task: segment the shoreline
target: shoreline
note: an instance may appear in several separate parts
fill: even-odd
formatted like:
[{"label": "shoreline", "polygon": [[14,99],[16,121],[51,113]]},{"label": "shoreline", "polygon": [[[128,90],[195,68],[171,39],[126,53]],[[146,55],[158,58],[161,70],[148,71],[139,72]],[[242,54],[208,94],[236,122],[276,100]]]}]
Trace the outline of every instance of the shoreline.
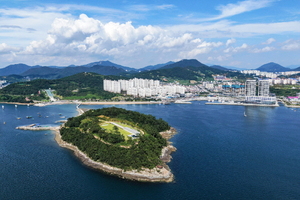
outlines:
[{"label": "shoreline", "polygon": [[99,170],[105,173],[117,176],[121,178],[135,181],[148,182],[164,182],[168,183],[174,181],[174,176],[170,169],[166,163],[171,161],[171,155],[169,155],[177,149],[170,144],[162,149],[161,159],[163,162],[163,167],[161,168],[156,167],[153,169],[143,169],[139,171],[137,170],[124,171],[123,169],[111,166],[107,164],[95,161],[91,159],[84,153],[78,149],[78,147],[66,142],[62,140],[60,134],[59,129],[55,129],[57,130],[53,130],[55,135],[55,140],[60,147],[66,148],[73,151],[74,155],[86,166],[90,167],[93,169]]},{"label": "shoreline", "polygon": [[[143,105],[152,104],[162,104],[165,102],[161,101],[118,101],[112,102],[102,101],[104,102],[97,101],[99,102],[91,101],[87,101],[85,102],[73,100],[68,100],[66,101],[47,102],[45,103],[28,103],[8,102],[0,102],[0,104],[14,104],[18,105],[37,106],[41,106],[56,105],[69,104],[88,105],[140,105],[145,104]],[[213,102],[206,102],[205,105],[227,105],[244,106],[248,106],[267,107],[278,107],[281,105],[276,104],[272,105],[264,104],[251,104],[239,103]],[[288,105],[285,103],[283,103],[285,107],[300,108],[300,105]],[[207,101],[205,100],[199,100],[195,99],[197,100],[189,100],[192,101]],[[187,102],[190,103],[192,102]]]},{"label": "shoreline", "polygon": [[[55,140],[60,147],[66,148],[73,151],[74,155],[85,165],[94,169],[102,171],[102,172],[117,176],[121,178],[135,181],[148,182],[163,182],[168,183],[174,181],[174,176],[169,167],[166,163],[170,162],[172,158],[171,153],[177,150],[168,140],[168,145],[162,149],[162,153],[160,157],[163,163],[162,167],[157,167],[150,169],[145,168],[141,170],[134,170],[126,171],[122,169],[115,167],[111,166],[107,164],[95,161],[91,159],[83,152],[78,149],[78,147],[66,142],[61,139],[60,131],[60,127],[54,130],[53,129],[55,136]],[[161,133],[161,135],[168,135],[169,137],[165,139],[169,140],[172,136],[176,134],[176,129],[172,128],[165,132]],[[77,108],[79,115],[83,114],[84,110]]]},{"label": "shoreline", "polygon": [[279,105],[277,104],[272,105],[270,104],[271,105],[267,104],[253,104],[237,103],[216,103],[218,102],[214,103],[212,102],[208,102],[204,104],[209,105],[227,105],[242,106],[250,106],[265,107],[279,107]]}]

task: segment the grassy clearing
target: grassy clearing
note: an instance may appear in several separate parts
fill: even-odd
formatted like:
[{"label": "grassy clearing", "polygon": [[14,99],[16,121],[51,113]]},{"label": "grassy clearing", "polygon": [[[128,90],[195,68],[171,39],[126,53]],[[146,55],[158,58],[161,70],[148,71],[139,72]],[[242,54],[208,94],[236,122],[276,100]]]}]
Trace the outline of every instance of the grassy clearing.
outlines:
[{"label": "grassy clearing", "polygon": [[[115,125],[112,124],[108,122],[104,122],[106,123],[102,123],[100,126],[108,131],[114,132],[113,131],[113,129]],[[130,134],[131,136],[131,133],[119,127],[118,128],[119,132],[125,137],[125,140],[128,140],[129,136]],[[125,126],[131,128],[133,127],[127,126],[125,124],[117,123],[118,124],[125,127]]]}]

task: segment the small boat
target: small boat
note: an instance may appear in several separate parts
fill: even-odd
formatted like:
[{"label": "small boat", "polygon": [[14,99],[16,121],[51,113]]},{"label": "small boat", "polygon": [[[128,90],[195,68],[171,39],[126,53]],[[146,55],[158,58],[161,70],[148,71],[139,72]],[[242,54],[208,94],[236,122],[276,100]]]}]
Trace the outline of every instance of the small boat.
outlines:
[{"label": "small boat", "polygon": [[244,111],[244,117],[247,117],[246,113]]},{"label": "small boat", "polygon": [[22,117],[17,117],[18,120],[22,119],[20,118]]},{"label": "small boat", "polygon": [[4,109],[4,105],[2,105],[2,109]]},{"label": "small boat", "polygon": [[27,120],[28,119],[32,118],[32,116],[26,116]]},{"label": "small boat", "polygon": [[16,108],[19,106],[15,105],[15,109]]}]

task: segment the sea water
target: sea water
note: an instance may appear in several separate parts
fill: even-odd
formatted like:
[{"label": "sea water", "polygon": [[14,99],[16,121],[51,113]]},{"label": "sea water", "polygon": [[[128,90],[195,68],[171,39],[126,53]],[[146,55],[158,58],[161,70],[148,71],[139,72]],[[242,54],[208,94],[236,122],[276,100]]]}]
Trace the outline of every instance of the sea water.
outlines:
[{"label": "sea water", "polygon": [[[190,104],[150,105],[116,105],[114,106],[149,114],[162,118],[179,131],[171,140],[178,151],[172,154],[173,158],[169,165],[175,176],[175,181],[171,183],[143,183],[125,180],[93,170],[85,166],[73,155],[71,151],[58,146],[51,131],[28,131],[14,129],[18,126],[36,123],[53,126],[57,125],[57,121],[77,115],[76,105],[54,105],[42,107],[3,104],[5,109],[0,110],[0,199],[8,200],[17,199],[90,199],[111,199],[133,200],[156,199],[283,199],[300,199],[300,109],[281,107],[274,108],[266,107],[252,107],[217,105],[205,105],[203,101]],[[82,108],[97,108],[108,107],[99,105],[82,106]],[[27,115],[33,117],[27,119]]]}]

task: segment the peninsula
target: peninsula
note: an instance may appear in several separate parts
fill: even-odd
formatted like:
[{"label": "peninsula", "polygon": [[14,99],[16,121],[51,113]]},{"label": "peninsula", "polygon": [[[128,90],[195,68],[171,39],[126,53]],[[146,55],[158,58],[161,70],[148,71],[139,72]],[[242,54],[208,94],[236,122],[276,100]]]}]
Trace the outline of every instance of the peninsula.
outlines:
[{"label": "peninsula", "polygon": [[161,119],[157,119],[153,116],[143,114],[136,112],[114,107],[95,110],[89,110],[76,117],[70,118],[61,129],[55,131],[56,135],[55,138],[59,145],[66,148],[71,149],[74,153],[85,165],[125,179],[147,182],[173,182],[174,176],[166,163],[170,162],[171,158],[170,154],[177,149],[166,140],[176,133],[175,129],[170,127],[166,122]]}]

